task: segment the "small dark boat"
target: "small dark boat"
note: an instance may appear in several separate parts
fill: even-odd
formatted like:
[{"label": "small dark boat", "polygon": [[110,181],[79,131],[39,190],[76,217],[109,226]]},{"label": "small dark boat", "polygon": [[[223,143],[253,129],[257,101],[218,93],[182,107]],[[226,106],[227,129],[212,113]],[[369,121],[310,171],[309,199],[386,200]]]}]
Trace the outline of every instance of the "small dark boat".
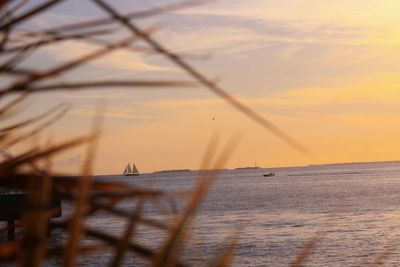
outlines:
[{"label": "small dark boat", "polygon": [[275,173],[271,172],[270,173],[266,173],[262,175],[265,177],[270,177],[275,176]]}]

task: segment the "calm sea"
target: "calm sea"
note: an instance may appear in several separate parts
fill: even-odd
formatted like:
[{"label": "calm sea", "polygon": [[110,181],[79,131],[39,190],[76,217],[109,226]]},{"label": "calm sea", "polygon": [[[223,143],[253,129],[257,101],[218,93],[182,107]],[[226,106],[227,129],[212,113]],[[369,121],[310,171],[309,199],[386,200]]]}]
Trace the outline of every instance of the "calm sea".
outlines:
[{"label": "calm sea", "polygon": [[[305,266],[366,266],[386,254],[385,266],[400,266],[400,188],[400,163],[372,163],[370,164],[351,164],[272,169],[227,170],[222,172],[218,180],[203,203],[190,235],[190,241],[182,256],[196,266],[201,266],[224,248],[229,238],[236,233],[237,227],[242,226],[239,244],[233,266],[288,266],[307,243],[320,232],[324,233]],[[108,176],[100,179],[121,181],[132,185],[143,186],[151,182],[152,186],[171,192],[187,191],[195,184],[196,172],[178,172],[174,173],[144,174],[138,177]],[[102,229],[117,235],[122,233],[125,223],[104,213],[88,220],[89,225]],[[154,247],[163,236],[162,232],[143,227],[137,230],[142,233],[141,243]],[[102,266],[109,256],[104,254],[82,260],[83,265]],[[126,266],[140,265],[129,253],[125,261]],[[275,177],[263,177],[262,173],[277,172]],[[147,216],[152,216],[152,203],[148,208]],[[121,208],[129,209],[132,204],[124,203]]]}]

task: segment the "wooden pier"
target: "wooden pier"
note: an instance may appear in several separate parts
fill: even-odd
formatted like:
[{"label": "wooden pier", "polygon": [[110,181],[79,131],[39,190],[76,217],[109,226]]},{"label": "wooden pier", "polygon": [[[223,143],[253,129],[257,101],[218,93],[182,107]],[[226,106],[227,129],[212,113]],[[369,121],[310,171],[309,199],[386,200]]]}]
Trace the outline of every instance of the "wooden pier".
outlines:
[{"label": "wooden pier", "polygon": [[[25,209],[26,204],[27,194],[23,192],[9,192],[5,193],[0,193],[0,221],[7,221],[7,232],[8,240],[15,240],[15,221],[22,220]],[[62,213],[61,206],[61,198],[55,195],[53,195],[51,203],[49,210],[55,211],[52,214],[51,218],[60,217]]]}]

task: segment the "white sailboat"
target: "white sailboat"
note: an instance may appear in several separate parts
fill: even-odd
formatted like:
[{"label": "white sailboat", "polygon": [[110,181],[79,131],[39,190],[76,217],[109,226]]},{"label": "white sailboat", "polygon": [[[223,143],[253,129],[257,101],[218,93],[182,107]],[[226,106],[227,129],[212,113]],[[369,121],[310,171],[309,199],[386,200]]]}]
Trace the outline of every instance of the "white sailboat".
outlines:
[{"label": "white sailboat", "polygon": [[134,163],[132,163],[132,168],[129,163],[128,163],[123,173],[124,176],[138,176],[139,174],[138,170]]}]

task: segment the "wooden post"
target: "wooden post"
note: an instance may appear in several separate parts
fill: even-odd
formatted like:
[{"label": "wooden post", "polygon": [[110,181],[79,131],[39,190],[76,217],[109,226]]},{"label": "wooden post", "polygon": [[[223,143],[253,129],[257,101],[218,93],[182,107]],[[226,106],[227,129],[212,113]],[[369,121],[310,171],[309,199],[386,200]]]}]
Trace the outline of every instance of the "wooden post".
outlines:
[{"label": "wooden post", "polygon": [[11,240],[15,240],[15,221],[13,220],[9,220],[8,219],[7,224],[8,240],[11,241]]},{"label": "wooden post", "polygon": [[52,230],[50,225],[50,221],[48,218],[47,225],[47,232],[49,239],[51,236],[51,232]]}]

